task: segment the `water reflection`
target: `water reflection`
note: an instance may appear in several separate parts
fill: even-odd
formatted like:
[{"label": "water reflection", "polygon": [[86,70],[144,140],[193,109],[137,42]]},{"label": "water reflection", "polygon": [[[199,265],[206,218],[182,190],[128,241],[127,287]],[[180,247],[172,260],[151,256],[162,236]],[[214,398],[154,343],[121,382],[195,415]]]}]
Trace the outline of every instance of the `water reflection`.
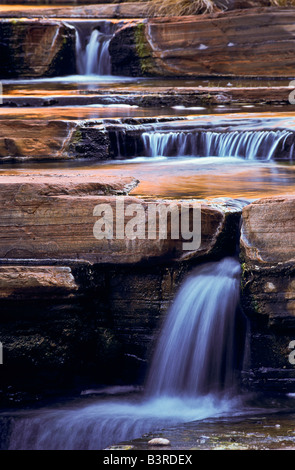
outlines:
[{"label": "water reflection", "polygon": [[122,177],[131,176],[137,178],[140,182],[136,188],[132,190],[131,194],[138,197],[149,198],[203,199],[226,198],[232,198],[252,200],[258,198],[286,194],[295,194],[295,164],[277,164],[273,162],[250,162],[242,159],[230,157],[226,158],[215,157],[201,158],[169,158],[153,159],[144,157],[140,160],[135,159],[126,161],[113,161],[99,164],[80,161],[70,162],[31,164],[26,163],[14,165],[12,170],[11,165],[1,165],[0,176],[11,175],[24,175],[29,171],[31,175],[41,175],[44,171],[48,175],[79,174],[87,176],[87,173],[101,177],[110,176]]}]

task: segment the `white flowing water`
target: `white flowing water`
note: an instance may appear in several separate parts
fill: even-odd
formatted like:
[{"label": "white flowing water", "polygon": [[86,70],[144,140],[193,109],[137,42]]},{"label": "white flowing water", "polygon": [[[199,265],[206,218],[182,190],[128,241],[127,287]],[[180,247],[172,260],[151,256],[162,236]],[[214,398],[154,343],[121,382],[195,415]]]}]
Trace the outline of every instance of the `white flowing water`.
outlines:
[{"label": "white flowing water", "polygon": [[235,337],[234,333],[239,292],[240,264],[230,257],[219,262],[210,263],[196,269],[184,283],[171,307],[162,331],[151,368],[144,397],[133,399],[105,399],[86,405],[81,403],[67,408],[45,409],[31,412],[15,418],[10,438],[9,449],[67,449],[102,449],[107,446],[138,437],[145,433],[181,423],[234,413],[240,405],[240,401],[232,393],[235,382]]},{"label": "white flowing water", "polygon": [[[142,134],[142,137],[145,155],[151,157],[166,157],[177,156],[182,157],[186,156],[207,157],[215,156],[222,157],[238,157],[250,160],[272,160],[279,150],[283,150],[288,138],[295,135],[292,131],[286,130],[278,130],[274,131],[270,130],[259,131],[254,130],[252,131],[241,131],[219,132],[206,131],[200,132],[146,132]],[[288,157],[292,161],[294,147],[291,146]]]},{"label": "white flowing water", "polygon": [[80,75],[90,75],[107,76],[111,75],[111,62],[109,52],[109,44],[113,35],[109,26],[105,31],[101,31],[94,28],[90,35],[85,37],[77,28],[76,31],[76,54],[77,70]]},{"label": "white flowing water", "polygon": [[235,383],[235,325],[236,311],[239,298],[240,266],[236,259],[227,258],[217,263],[209,263],[196,270],[184,283],[174,301],[162,330],[152,364],[147,384],[147,393],[152,396],[159,395],[196,397],[208,393],[214,393],[231,390]]}]

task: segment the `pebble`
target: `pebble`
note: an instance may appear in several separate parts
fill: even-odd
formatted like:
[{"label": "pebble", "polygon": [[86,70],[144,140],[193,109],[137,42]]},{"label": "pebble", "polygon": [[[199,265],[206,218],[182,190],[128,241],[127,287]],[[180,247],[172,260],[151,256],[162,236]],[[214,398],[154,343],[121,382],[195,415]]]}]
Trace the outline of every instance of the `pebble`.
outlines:
[{"label": "pebble", "polygon": [[153,446],[170,446],[170,441],[168,439],[162,438],[155,438],[148,441],[148,445]]}]

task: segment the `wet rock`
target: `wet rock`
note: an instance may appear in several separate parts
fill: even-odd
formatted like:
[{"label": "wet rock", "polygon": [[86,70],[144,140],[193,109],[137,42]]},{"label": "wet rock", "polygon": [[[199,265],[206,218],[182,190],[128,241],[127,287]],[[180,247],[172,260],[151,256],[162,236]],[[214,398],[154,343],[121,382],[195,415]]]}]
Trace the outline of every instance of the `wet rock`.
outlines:
[{"label": "wet rock", "polygon": [[0,120],[0,160],[11,161],[69,160],[78,159],[107,160],[111,155],[109,135],[103,126],[96,126],[91,122],[87,125],[75,121],[38,119],[34,120],[22,119]]},{"label": "wet rock", "polygon": [[129,62],[125,67],[124,73],[128,72],[129,66],[129,75],[185,76],[212,76],[219,75],[223,76],[288,77],[292,76],[295,60],[293,52],[295,36],[292,31],[295,15],[294,9],[253,8],[246,10],[238,10],[203,16],[156,18],[147,20],[118,32],[111,42],[110,51],[112,58],[114,73],[118,71],[121,66],[124,40],[127,46],[124,55],[128,55]]},{"label": "wet rock", "polygon": [[150,446],[170,446],[171,444],[169,440],[164,438],[154,438],[150,440],[149,439],[148,444]]},{"label": "wet rock", "polygon": [[[180,261],[212,255],[227,249],[234,251],[240,210],[220,205],[195,203],[195,209],[185,202],[147,201],[126,195],[138,182],[131,177],[115,179],[98,177],[89,171],[82,174],[73,171],[62,175],[36,173],[37,178],[32,175],[14,176],[13,174],[0,176],[0,198],[3,210],[1,216],[0,257],[5,259],[78,259],[92,263],[127,263]],[[182,206],[188,207],[188,219],[194,238],[189,239],[175,222],[171,223],[166,214],[167,234],[163,236],[158,222],[160,210],[165,214],[172,210],[179,221],[182,213]],[[96,232],[104,220],[103,211],[108,210],[112,224],[112,235],[99,237]],[[136,225],[134,219],[134,212],[127,213],[132,204],[141,212]],[[151,212],[154,212],[155,231],[150,233]],[[198,212],[200,216],[201,226],[191,217]],[[120,224],[123,224],[123,235],[119,237]],[[174,229],[178,229],[178,236],[172,235]]]},{"label": "wet rock", "polygon": [[77,291],[78,287],[69,267],[43,266],[0,266],[0,298],[14,298],[30,298],[35,297],[39,298],[49,294],[51,298],[55,295],[66,294]]},{"label": "wet rock", "polygon": [[242,305],[250,323],[247,363],[245,374],[245,383],[254,388],[276,391],[294,391],[295,371],[290,361],[290,342],[294,339],[295,317],[295,247],[293,234],[295,221],[295,196],[281,196],[283,197],[264,198],[253,203],[243,209],[243,222],[241,240],[241,254],[243,262],[242,297]]},{"label": "wet rock", "polygon": [[244,208],[243,213],[243,225],[241,241],[242,247],[247,263],[262,265],[266,263],[274,264],[291,262],[295,260],[295,240],[293,235],[293,231],[295,222],[295,195],[286,196],[261,199]]},{"label": "wet rock", "polygon": [[58,76],[73,74],[75,73],[75,33],[73,29],[60,22],[41,20],[43,21],[25,19],[17,20],[8,20],[2,19],[0,22],[0,34],[1,38],[0,51],[1,58],[0,73],[0,78],[9,78],[26,77],[30,78]]},{"label": "wet rock", "polygon": [[69,158],[67,151],[66,153],[68,140],[75,131],[76,127],[75,123],[63,121],[46,121],[36,120],[32,121],[26,120],[2,120],[0,124],[0,160],[36,160]]}]

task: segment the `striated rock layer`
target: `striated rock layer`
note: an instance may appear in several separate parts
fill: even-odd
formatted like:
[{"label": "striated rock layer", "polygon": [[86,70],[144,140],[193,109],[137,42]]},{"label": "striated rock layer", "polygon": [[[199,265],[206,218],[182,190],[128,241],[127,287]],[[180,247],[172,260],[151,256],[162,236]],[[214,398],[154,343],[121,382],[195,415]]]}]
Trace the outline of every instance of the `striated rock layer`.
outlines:
[{"label": "striated rock layer", "polygon": [[[122,214],[115,209],[137,204],[143,208],[144,216],[137,229],[147,228],[149,207],[159,203],[167,207],[168,201],[145,201],[127,195],[138,182],[133,178],[103,178],[88,170],[69,171],[57,174],[49,170],[45,173],[17,174],[10,173],[0,175],[0,198],[1,202],[0,231],[0,338],[3,345],[4,362],[1,368],[0,400],[21,401],[66,388],[82,388],[84,383],[142,383],[152,350],[153,341],[176,290],[186,273],[197,264],[208,259],[216,259],[235,252],[239,228],[240,211],[230,204],[207,203],[197,204],[201,211],[201,244],[190,251],[183,251],[182,239],[171,239],[171,220],[168,224],[167,239],[160,239],[156,230],[154,239],[128,239],[126,229],[131,213],[125,217],[125,237],[118,239],[95,239],[93,228],[100,216],[93,209],[101,204],[114,210],[114,220]],[[182,201],[174,201],[174,205],[180,205]]]},{"label": "striated rock layer", "polygon": [[111,42],[110,51],[112,58],[114,72],[118,74],[120,70],[129,75],[179,76],[214,76],[293,77],[295,61],[294,47],[295,37],[295,9],[259,8],[246,10],[238,10],[202,16],[196,16],[148,19],[140,24],[124,28],[117,33]]},{"label": "striated rock layer", "polygon": [[243,209],[243,222],[241,240],[241,246],[243,262],[242,302],[245,311],[250,320],[249,342],[248,346],[245,367],[245,382],[254,388],[294,392],[295,388],[295,367],[290,361],[289,355],[292,351],[289,347],[291,341],[295,340],[295,240],[294,236],[295,226],[295,195],[261,199],[251,204]]},{"label": "striated rock layer", "polygon": [[[49,174],[23,175],[4,174],[0,179],[0,197],[2,208],[0,223],[1,228],[0,243],[0,259],[78,259],[90,263],[136,263],[155,258],[160,259],[180,260],[190,257],[206,255],[212,251],[226,228],[227,218],[227,210],[217,207],[197,204],[201,209],[201,245],[187,251],[183,250],[184,238],[174,239],[170,234],[172,223],[168,221],[167,236],[159,237],[159,224],[155,230],[155,236],[150,236],[148,230],[150,206],[163,208],[173,206],[177,212],[177,217],[181,216],[179,208],[182,202],[146,201],[125,195],[137,184],[136,180],[129,177],[116,179],[100,178],[90,171],[58,175],[53,173]],[[111,212],[113,229],[111,238],[98,239],[94,234],[94,224],[101,219],[106,204]],[[127,209],[132,204],[138,206],[144,216],[139,221],[135,230],[140,234],[131,240],[126,231],[127,224],[134,218],[133,212]],[[123,236],[119,235],[118,220],[123,224]]]},{"label": "striated rock layer", "polygon": [[0,78],[12,78],[25,77],[30,78],[60,76],[74,74],[76,69],[75,60],[75,32],[73,28],[68,27],[60,21],[38,20],[22,19],[16,20],[2,19],[0,22],[0,35],[1,39],[0,50],[1,61],[0,66]]}]

